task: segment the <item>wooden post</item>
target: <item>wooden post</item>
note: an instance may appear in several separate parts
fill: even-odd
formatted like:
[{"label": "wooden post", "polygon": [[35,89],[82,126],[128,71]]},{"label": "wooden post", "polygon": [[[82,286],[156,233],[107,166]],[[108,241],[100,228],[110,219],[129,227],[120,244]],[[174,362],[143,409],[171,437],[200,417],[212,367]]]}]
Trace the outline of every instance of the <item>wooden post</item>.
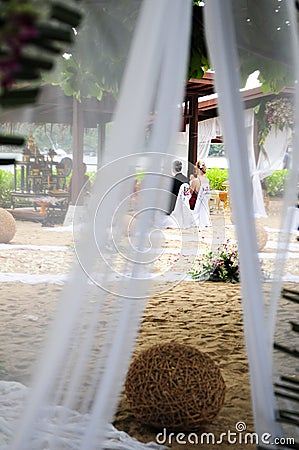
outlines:
[{"label": "wooden post", "polygon": [[73,163],[72,180],[71,203],[75,206],[79,194],[83,184],[83,176],[81,168],[83,163],[83,139],[84,133],[83,120],[82,105],[73,97],[73,125],[72,129],[73,145]]},{"label": "wooden post", "polygon": [[97,169],[99,169],[100,168],[102,164],[103,154],[105,144],[106,136],[106,122],[101,122],[103,123],[98,124],[98,138],[97,157]]},{"label": "wooden post", "polygon": [[[198,95],[193,95],[188,98],[189,104],[189,110],[191,114],[189,121],[189,140],[188,157],[189,167],[189,172],[193,164],[194,166],[197,160],[198,134]],[[188,172],[188,177],[190,174]],[[193,174],[193,169],[192,172]]]}]

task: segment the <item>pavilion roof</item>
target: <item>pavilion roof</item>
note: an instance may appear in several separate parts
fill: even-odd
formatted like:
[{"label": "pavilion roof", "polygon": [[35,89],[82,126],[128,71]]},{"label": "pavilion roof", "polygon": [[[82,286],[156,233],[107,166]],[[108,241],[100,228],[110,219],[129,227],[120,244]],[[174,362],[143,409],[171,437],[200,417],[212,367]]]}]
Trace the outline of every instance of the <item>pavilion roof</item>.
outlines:
[{"label": "pavilion roof", "polygon": [[[41,123],[55,123],[72,125],[73,121],[73,97],[64,94],[60,87],[46,84],[41,87],[39,96],[37,102],[32,106],[27,105],[25,109],[21,108],[3,109],[0,115],[0,123],[16,122]],[[84,128],[96,128],[98,123],[107,122],[111,121],[116,102],[112,94],[104,93],[102,100],[100,101],[95,98],[86,99],[82,99],[83,118]]]},{"label": "pavilion roof", "polygon": [[[64,94],[60,87],[46,84],[41,87],[41,91],[37,101],[32,107],[28,106],[24,109],[22,108],[2,109],[0,116],[0,123],[56,123],[73,125],[73,98]],[[217,103],[218,97],[215,92],[213,72],[210,71],[205,73],[202,79],[191,79],[186,83],[184,119],[186,125],[191,115],[191,112],[187,105],[190,99],[198,99],[198,121],[204,120],[218,116]],[[106,123],[112,120],[115,108],[116,101],[113,95],[105,92],[101,101],[94,98],[86,99],[82,99],[83,117],[84,128],[96,128],[99,123]],[[252,107],[258,103],[257,99],[267,96],[275,95],[276,94],[263,93],[260,87],[247,90],[242,90],[243,99],[247,107]],[[291,88],[287,88],[282,91],[289,94],[294,93]]]},{"label": "pavilion roof", "polygon": [[[200,97],[198,101],[198,121],[206,120],[215,117],[219,116],[218,109],[218,94],[214,93],[205,97]],[[255,87],[250,89],[240,89],[243,100],[246,109],[251,108],[255,106],[259,103],[260,99],[267,97],[269,100],[278,94],[271,92],[266,93],[262,91],[261,87]],[[290,96],[294,94],[294,88],[289,88],[285,87],[281,92],[285,95],[290,95]]]}]

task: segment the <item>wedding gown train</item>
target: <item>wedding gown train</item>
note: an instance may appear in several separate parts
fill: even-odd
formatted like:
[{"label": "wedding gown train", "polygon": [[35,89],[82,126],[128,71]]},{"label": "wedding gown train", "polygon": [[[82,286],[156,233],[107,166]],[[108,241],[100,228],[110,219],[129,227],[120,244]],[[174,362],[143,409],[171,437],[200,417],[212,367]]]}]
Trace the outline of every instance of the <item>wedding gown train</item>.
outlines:
[{"label": "wedding gown train", "polygon": [[209,205],[210,193],[210,189],[208,184],[202,184],[200,187],[195,205],[193,212],[193,214],[196,226],[202,228],[211,226],[210,214]]},{"label": "wedding gown train", "polygon": [[193,212],[190,210],[190,206],[189,202],[191,195],[190,191],[190,187],[188,183],[183,183],[180,187],[178,195],[176,200],[175,207],[173,211],[170,215],[166,217],[163,226],[169,228],[189,228],[196,225],[195,224],[193,216]]},{"label": "wedding gown train", "polygon": [[194,210],[191,210],[189,201],[191,197],[190,188],[189,184],[183,183],[180,188],[177,198],[174,210],[170,215],[166,217],[163,226],[169,228],[188,228],[196,226],[202,228],[211,226],[210,213],[209,207],[210,189],[208,184],[202,184],[200,187],[195,205]]}]

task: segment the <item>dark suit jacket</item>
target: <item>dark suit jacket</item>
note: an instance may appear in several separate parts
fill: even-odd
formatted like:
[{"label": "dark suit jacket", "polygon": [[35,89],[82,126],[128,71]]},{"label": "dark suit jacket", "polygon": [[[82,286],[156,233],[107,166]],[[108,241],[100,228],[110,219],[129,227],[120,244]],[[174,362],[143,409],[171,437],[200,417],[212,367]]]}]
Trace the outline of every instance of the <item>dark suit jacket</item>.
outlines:
[{"label": "dark suit jacket", "polygon": [[180,172],[181,173],[177,173],[173,178],[172,193],[170,201],[169,211],[168,214],[172,214],[170,213],[174,210],[176,201],[179,191],[180,187],[183,183],[187,183],[189,184],[188,178],[185,176]]}]

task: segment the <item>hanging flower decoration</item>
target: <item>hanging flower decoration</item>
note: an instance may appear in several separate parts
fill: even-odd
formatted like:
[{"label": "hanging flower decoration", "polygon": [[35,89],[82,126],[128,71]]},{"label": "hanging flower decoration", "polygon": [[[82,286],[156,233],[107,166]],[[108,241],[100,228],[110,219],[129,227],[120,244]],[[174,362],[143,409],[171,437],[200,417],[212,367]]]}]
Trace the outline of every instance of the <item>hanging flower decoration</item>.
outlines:
[{"label": "hanging flower decoration", "polygon": [[[284,97],[278,97],[266,102],[264,108],[258,108],[258,112],[259,116],[258,118],[260,131],[258,137],[259,145],[263,145],[272,127],[273,127],[277,130],[283,131],[286,128],[292,128],[294,124],[294,108],[292,102],[288,98]],[[261,118],[261,113],[263,115]]]},{"label": "hanging flower decoration", "polygon": [[[64,52],[65,46],[73,42],[74,35],[73,28],[80,24],[82,15],[76,6],[67,5],[58,1],[54,2],[45,0],[6,0],[0,3],[0,107],[16,107],[36,102],[43,72],[52,70],[56,57]],[[23,145],[24,139],[20,136],[0,135],[0,145]]]},{"label": "hanging flower decoration", "polygon": [[38,16],[38,12],[34,5],[27,1],[5,2],[1,8],[1,13],[2,25],[0,35],[2,51],[0,62],[0,71],[1,87],[4,89],[10,88],[15,81],[15,77],[19,74],[21,67],[20,59],[24,48],[33,41],[31,40],[36,37],[38,33],[36,25]]}]

